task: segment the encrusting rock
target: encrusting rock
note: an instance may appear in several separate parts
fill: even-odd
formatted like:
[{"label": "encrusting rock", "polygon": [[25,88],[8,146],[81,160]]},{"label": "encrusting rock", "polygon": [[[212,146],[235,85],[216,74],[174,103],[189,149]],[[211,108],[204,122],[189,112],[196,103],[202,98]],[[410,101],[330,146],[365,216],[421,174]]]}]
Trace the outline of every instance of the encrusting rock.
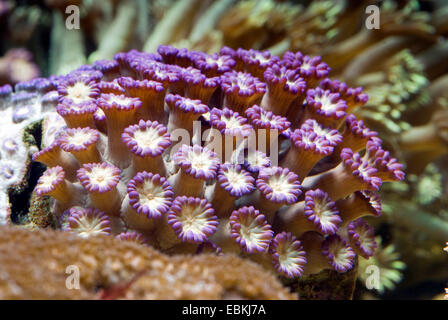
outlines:
[{"label": "encrusting rock", "polygon": [[[4,226],[0,231],[0,299],[160,299],[295,299],[296,297],[280,284],[273,275],[263,270],[259,265],[232,255],[222,255],[202,254],[197,256],[181,255],[169,257],[149,247],[130,241],[124,241],[108,236],[99,235],[84,239],[70,233],[45,230],[30,231],[15,227]],[[79,269],[79,289],[67,289],[76,287],[76,274]]]}]

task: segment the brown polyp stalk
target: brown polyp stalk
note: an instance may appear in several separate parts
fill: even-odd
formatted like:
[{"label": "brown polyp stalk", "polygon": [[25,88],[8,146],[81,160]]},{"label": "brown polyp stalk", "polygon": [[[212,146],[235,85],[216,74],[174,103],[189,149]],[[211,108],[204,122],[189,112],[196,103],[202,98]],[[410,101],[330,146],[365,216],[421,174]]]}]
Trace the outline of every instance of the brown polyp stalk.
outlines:
[{"label": "brown polyp stalk", "polygon": [[314,226],[304,215],[305,201],[301,201],[285,208],[279,211],[279,212],[275,219],[274,226],[275,229],[282,230],[293,233],[297,237],[301,237],[304,233],[309,231],[313,231],[318,232]]},{"label": "brown polyp stalk", "polygon": [[218,179],[215,184],[206,191],[210,190],[210,196],[208,197],[212,206],[215,210],[215,214],[220,218],[228,218],[233,210],[235,201],[237,198],[233,196],[227,191],[221,187]]},{"label": "brown polyp stalk", "polygon": [[139,213],[130,205],[129,200],[129,196],[126,196],[123,202],[121,210],[121,217],[125,223],[127,227],[133,229],[138,230],[145,234],[145,236],[149,235],[153,231],[160,221],[152,218],[148,218],[146,215]]},{"label": "brown polyp stalk", "polygon": [[347,172],[342,163],[336,167],[332,169],[322,173],[312,176],[308,177],[304,179],[302,185],[304,190],[319,189],[323,190],[328,193],[329,197],[335,201],[339,199],[343,198],[351,194],[356,191],[365,189],[365,185],[361,182],[360,182],[358,178],[353,176]]},{"label": "brown polyp stalk", "polygon": [[301,242],[306,253],[306,257],[307,261],[304,271],[304,275],[316,274],[325,269],[331,268],[326,258],[322,253],[321,245],[322,247],[323,237],[319,233],[311,231],[304,234],[300,239]]},{"label": "brown polyp stalk", "polygon": [[201,179],[192,176],[186,173],[181,169],[174,175],[169,178],[170,185],[173,187],[173,191],[176,196],[181,195],[197,197],[202,197],[204,192],[204,187],[205,181]]}]

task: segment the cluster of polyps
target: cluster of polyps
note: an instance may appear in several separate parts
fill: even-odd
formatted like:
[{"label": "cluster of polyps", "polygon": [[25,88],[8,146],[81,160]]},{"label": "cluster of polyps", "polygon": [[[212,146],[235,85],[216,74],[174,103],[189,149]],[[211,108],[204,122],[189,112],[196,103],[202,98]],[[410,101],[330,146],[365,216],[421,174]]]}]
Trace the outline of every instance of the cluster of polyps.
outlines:
[{"label": "cluster of polyps", "polygon": [[[117,54],[113,61],[100,61],[73,72],[59,81],[57,111],[67,124],[54,143],[34,154],[33,159],[50,167],[39,180],[36,191],[39,196],[49,195],[54,198],[54,213],[60,217],[61,228],[86,236],[98,233],[112,234],[122,239],[146,243],[168,252],[237,252],[273,268],[286,277],[297,277],[330,268],[343,273],[351,268],[356,254],[368,257],[373,254],[375,244],[372,228],[359,218],[368,215],[380,215],[381,205],[376,192],[383,182],[403,179],[402,167],[383,149],[377,135],[349,113],[368,100],[360,88],[349,88],[340,82],[327,79],[329,67],[318,58],[289,52],[282,57],[271,57],[269,53],[225,48],[213,55],[161,45],[156,55],[134,51]],[[224,138],[219,144],[205,145],[202,140],[176,141],[179,129],[191,136],[213,132]],[[270,146],[277,144],[282,147],[259,150],[246,142],[251,135],[259,142],[267,136]],[[217,150],[224,149],[237,157],[225,158]],[[202,129],[195,133],[194,121],[200,121]]]}]

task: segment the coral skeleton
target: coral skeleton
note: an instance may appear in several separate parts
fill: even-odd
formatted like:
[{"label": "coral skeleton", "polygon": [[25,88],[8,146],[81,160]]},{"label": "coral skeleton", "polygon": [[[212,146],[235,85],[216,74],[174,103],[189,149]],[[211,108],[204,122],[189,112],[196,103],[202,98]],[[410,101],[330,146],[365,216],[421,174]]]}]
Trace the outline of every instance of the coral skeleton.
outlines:
[{"label": "coral skeleton", "polygon": [[[108,291],[113,291],[139,275],[127,290],[122,290],[114,295],[110,294],[108,299],[192,299],[205,300],[228,299],[291,299],[298,299],[276,279],[274,275],[255,263],[233,255],[219,256],[209,253],[196,256],[168,256],[154,249],[131,240],[134,235],[119,235],[120,239],[102,234],[86,238],[82,238],[71,232],[58,232],[50,230],[37,230],[33,232],[16,227],[2,226],[0,234],[0,262],[3,270],[0,276],[0,299],[105,299]],[[79,290],[66,290],[66,267],[76,264],[82,272]],[[104,288],[99,293],[98,288]]]}]

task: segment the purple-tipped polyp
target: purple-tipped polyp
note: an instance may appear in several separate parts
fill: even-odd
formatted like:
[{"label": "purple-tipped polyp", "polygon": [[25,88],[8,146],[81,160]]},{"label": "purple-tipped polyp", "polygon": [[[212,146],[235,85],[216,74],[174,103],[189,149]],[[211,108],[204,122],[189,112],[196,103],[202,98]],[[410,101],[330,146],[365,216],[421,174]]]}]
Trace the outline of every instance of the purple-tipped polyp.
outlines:
[{"label": "purple-tipped polyp", "polygon": [[273,232],[270,225],[267,222],[265,216],[253,207],[251,206],[245,206],[232,212],[230,219],[231,236],[233,238],[243,251],[249,253],[264,252],[268,249],[273,237]]}]

